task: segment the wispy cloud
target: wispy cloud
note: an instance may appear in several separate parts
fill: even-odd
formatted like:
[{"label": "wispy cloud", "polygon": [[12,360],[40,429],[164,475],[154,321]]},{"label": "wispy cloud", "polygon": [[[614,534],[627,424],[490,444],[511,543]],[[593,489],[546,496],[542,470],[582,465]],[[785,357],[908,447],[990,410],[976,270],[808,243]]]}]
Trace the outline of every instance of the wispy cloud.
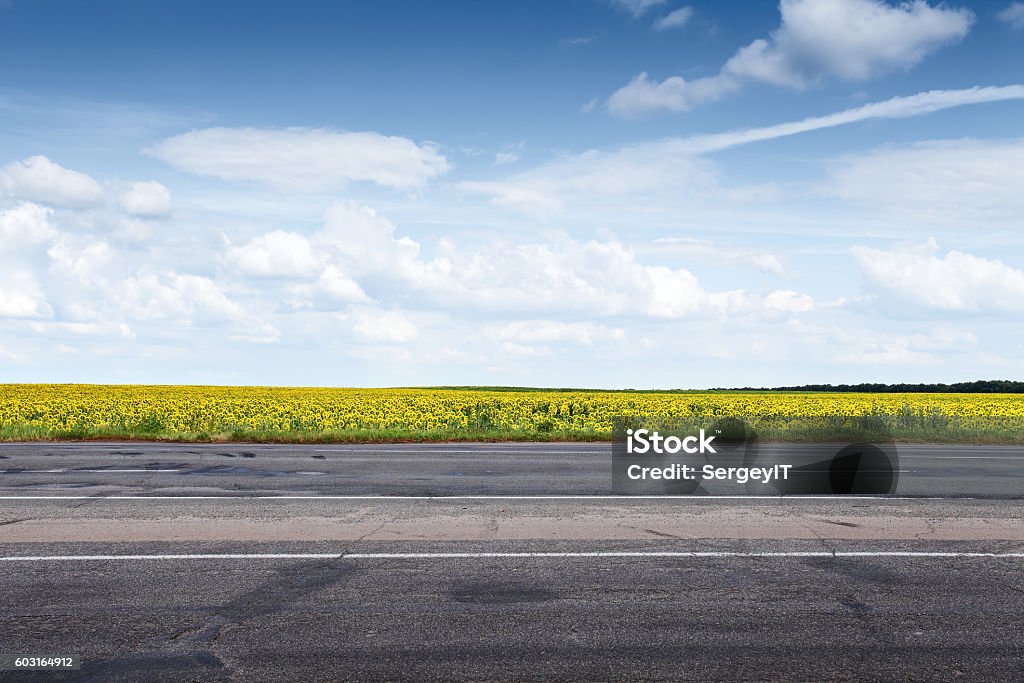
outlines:
[{"label": "wispy cloud", "polygon": [[1001,21],[1007,24],[1012,28],[1017,30],[1024,29],[1024,2],[1013,2],[999,13],[996,17]]},{"label": "wispy cloud", "polygon": [[616,8],[629,13],[636,17],[642,16],[655,7],[665,4],[667,0],[608,0],[610,5]]},{"label": "wispy cloud", "polygon": [[975,87],[966,89],[929,91],[909,96],[896,97],[823,116],[811,117],[796,121],[769,126],[737,130],[718,134],[707,134],[673,139],[666,141],[675,151],[693,154],[702,154],[747,144],[870,120],[908,118],[924,115],[946,109],[967,105],[1024,99],[1024,85],[985,87]]},{"label": "wispy cloud", "polygon": [[593,42],[597,37],[593,35],[588,35],[586,36],[578,36],[562,39],[559,44],[573,47],[585,45]]},{"label": "wispy cloud", "polygon": [[581,154],[562,157],[504,180],[458,183],[459,189],[491,196],[492,204],[530,215],[543,216],[560,212],[570,203],[581,202],[592,204],[613,197],[628,195],[634,198],[648,192],[670,192],[677,197],[688,190],[706,198],[720,188],[715,168],[702,155],[743,145],[871,120],[910,118],[964,105],[1024,99],[1024,85],[930,91],[868,104],[830,114],[767,126],[683,137],[672,137],[626,145],[610,151],[591,150]]},{"label": "wispy cloud", "polygon": [[652,27],[655,31],[662,31],[682,27],[688,24],[693,14],[693,7],[686,6],[673,11],[655,21]]}]

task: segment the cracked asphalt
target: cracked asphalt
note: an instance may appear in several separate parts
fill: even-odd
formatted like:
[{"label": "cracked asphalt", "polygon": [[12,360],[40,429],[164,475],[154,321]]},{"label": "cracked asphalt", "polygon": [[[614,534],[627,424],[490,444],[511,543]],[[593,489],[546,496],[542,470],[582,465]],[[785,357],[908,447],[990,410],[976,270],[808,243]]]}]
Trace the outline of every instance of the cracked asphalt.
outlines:
[{"label": "cracked asphalt", "polygon": [[601,444],[485,444],[354,446],[91,444],[0,445],[0,654],[74,654],[83,660],[78,672],[0,672],[2,680],[700,680],[1023,680],[1024,669],[1024,516],[1021,505],[1024,459],[1018,449],[999,447],[901,447],[900,495],[889,498],[594,498],[610,493],[609,447]]}]

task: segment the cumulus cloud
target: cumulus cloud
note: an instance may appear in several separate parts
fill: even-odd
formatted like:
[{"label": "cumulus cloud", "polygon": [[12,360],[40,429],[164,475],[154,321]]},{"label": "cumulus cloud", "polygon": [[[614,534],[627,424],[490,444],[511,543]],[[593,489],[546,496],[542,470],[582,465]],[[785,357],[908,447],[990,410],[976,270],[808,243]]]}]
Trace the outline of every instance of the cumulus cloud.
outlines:
[{"label": "cumulus cloud", "polygon": [[369,298],[359,284],[344,273],[342,269],[334,265],[327,265],[321,273],[317,283],[321,291],[332,300],[343,302],[359,303],[368,302]]},{"label": "cumulus cloud", "polygon": [[29,247],[42,245],[50,241],[58,233],[51,221],[52,215],[52,209],[28,202],[21,202],[13,208],[0,211],[0,255],[18,255],[19,250]]},{"label": "cumulus cloud", "polygon": [[285,129],[229,128],[220,127],[194,131],[165,139],[148,152],[182,170],[232,181],[244,180],[261,182],[280,190],[299,192],[322,192],[342,188],[351,182],[366,181],[393,188],[413,188],[447,172],[451,165],[434,145],[418,144],[407,138],[381,135],[374,132],[344,132],[325,129],[291,128]]},{"label": "cumulus cloud", "polygon": [[61,234],[47,251],[50,261],[50,273],[57,279],[70,279],[79,285],[102,286],[109,281],[110,268],[114,260],[114,254],[110,245],[103,241],[96,241],[85,238],[76,238]]},{"label": "cumulus cloud", "polygon": [[317,248],[338,259],[346,266],[345,271],[357,274],[388,272],[402,273],[408,271],[419,255],[419,244],[407,237],[395,236],[396,225],[370,207],[351,201],[333,203],[324,213],[324,227],[311,237]]},{"label": "cumulus cloud", "polygon": [[781,24],[768,38],[758,39],[737,51],[717,75],[687,81],[676,75],[658,83],[642,73],[610,97],[607,108],[614,115],[628,117],[659,111],[685,111],[700,104],[714,101],[752,81],[793,88],[802,88],[831,77],[852,81],[865,80],[888,71],[910,69],[939,48],[963,40],[974,21],[974,14],[966,9],[931,5],[923,0],[917,0],[893,6],[882,0],[783,0],[780,4]]},{"label": "cumulus cloud", "polygon": [[37,280],[30,271],[22,269],[0,272],[0,318],[40,318],[47,317],[52,314],[52,310],[46,300]]},{"label": "cumulus cloud", "polygon": [[953,250],[941,255],[934,239],[923,245],[906,245],[887,250],[856,246],[852,251],[870,284],[882,292],[890,294],[908,303],[940,311],[1024,311],[1024,272],[996,260],[992,260]]},{"label": "cumulus cloud", "polygon": [[116,297],[122,311],[127,315],[142,320],[154,321],[176,319],[190,324],[194,322],[204,323],[237,320],[245,317],[242,309],[228,298],[217,284],[208,277],[184,274],[171,271],[166,273],[133,275],[125,279]]},{"label": "cumulus cloud", "polygon": [[1018,30],[1024,29],[1024,3],[1020,2],[1013,2],[1000,12],[997,16],[999,20],[1007,24],[1012,28]]},{"label": "cumulus cloud", "polygon": [[686,6],[673,11],[655,21],[652,27],[655,31],[662,31],[685,26],[691,20],[693,13],[693,7]]},{"label": "cumulus cloud", "polygon": [[353,202],[336,202],[325,211],[323,227],[308,236],[298,233],[278,230],[259,235],[240,245],[228,246],[223,257],[239,274],[251,278],[287,278],[305,283],[291,286],[290,290],[309,306],[318,298],[323,302],[362,303],[371,301],[355,276],[368,276],[400,281],[422,267],[417,261],[419,245],[408,238],[394,236],[396,226],[369,207]]},{"label": "cumulus cloud", "polygon": [[790,313],[806,312],[815,309],[815,304],[814,299],[808,295],[796,292],[792,290],[776,290],[765,296],[764,303],[766,309]]},{"label": "cumulus cloud", "polygon": [[[422,257],[420,243],[398,233],[395,225],[369,207],[350,202],[338,202],[325,212],[324,227],[307,238],[293,233],[267,233],[242,246],[229,248],[225,258],[250,275],[290,274],[307,278],[304,295],[326,294],[337,301],[368,302],[367,291],[377,298],[433,309],[536,316],[548,314],[596,316],[602,318],[623,315],[672,319],[693,316],[756,315],[758,311],[781,309],[789,311],[806,310],[808,299],[794,292],[778,294],[767,300],[742,290],[708,291],[693,273],[683,268],[644,263],[631,248],[614,239],[579,241],[563,235],[546,241],[508,243],[501,241],[460,247],[445,239],[435,244],[430,258]],[[598,334],[597,328],[576,327],[559,328],[559,335],[588,331]],[[274,254],[300,254],[280,264],[274,261]],[[781,267],[775,259],[755,264],[773,270]],[[752,254],[741,255],[753,264]]]},{"label": "cumulus cloud", "polygon": [[879,0],[781,0],[781,26],[766,40],[757,40],[740,50],[726,65],[724,70],[731,74],[778,85],[800,87],[828,76],[851,80],[865,80],[885,71],[913,67],[938,48],[964,39],[975,18],[968,9],[931,5],[921,0],[894,6]]},{"label": "cumulus cloud", "polygon": [[226,255],[228,261],[244,274],[259,277],[309,277],[319,273],[323,265],[322,260],[315,254],[312,246],[306,237],[298,233],[282,231],[274,231],[256,237],[242,245],[229,248]]},{"label": "cumulus cloud", "polygon": [[167,216],[171,211],[171,196],[169,190],[159,182],[153,181],[133,182],[127,190],[119,196],[119,205],[121,210],[130,215],[145,218]]},{"label": "cumulus cloud", "polygon": [[741,311],[751,305],[751,299],[741,290],[710,292],[703,288],[694,274],[685,269],[643,264],[628,247],[616,241],[579,241],[563,238],[549,242],[506,244],[490,244],[471,250],[451,249],[433,261],[422,264],[416,277],[419,288],[447,306],[479,308],[494,313],[571,313],[602,317],[629,315],[659,318],[679,318],[694,315],[715,315]]},{"label": "cumulus cloud", "polygon": [[51,206],[71,208],[81,208],[94,205],[103,201],[103,189],[94,179],[83,173],[67,169],[41,155],[36,155],[19,162],[10,163],[0,169],[0,185],[6,193],[16,198]]}]

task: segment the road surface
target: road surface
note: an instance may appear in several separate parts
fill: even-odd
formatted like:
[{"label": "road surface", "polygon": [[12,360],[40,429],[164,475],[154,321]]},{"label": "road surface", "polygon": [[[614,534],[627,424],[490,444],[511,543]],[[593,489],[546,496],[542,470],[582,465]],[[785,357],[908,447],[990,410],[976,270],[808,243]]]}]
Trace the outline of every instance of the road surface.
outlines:
[{"label": "road surface", "polygon": [[894,497],[634,498],[610,496],[610,447],[603,444],[515,444],[344,446],[109,444],[0,444],[0,654],[67,654],[81,657],[80,672],[1,673],[12,680],[330,680],[342,679],[689,680],[1021,680],[1024,676],[1024,458],[1015,447],[900,447],[900,489]]}]

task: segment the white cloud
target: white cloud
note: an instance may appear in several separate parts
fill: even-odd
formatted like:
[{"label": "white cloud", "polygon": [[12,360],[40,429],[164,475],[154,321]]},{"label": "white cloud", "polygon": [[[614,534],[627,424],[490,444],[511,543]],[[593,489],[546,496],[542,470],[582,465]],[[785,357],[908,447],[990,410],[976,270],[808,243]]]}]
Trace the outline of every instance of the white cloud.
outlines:
[{"label": "white cloud", "polygon": [[601,317],[624,315],[660,318],[679,318],[694,315],[717,315],[749,309],[752,303],[743,291],[709,292],[703,289],[694,275],[688,270],[642,264],[630,249],[618,242],[579,241],[564,238],[547,243],[489,244],[478,249],[461,251],[453,249],[434,261],[422,265],[417,282],[419,288],[433,296],[433,300],[458,309],[470,307],[496,312],[582,314]]},{"label": "white cloud", "polygon": [[777,256],[762,249],[736,248],[706,240],[691,238],[664,237],[653,240],[656,253],[696,261],[707,264],[722,265],[738,267],[752,267],[762,272],[781,277],[785,275],[785,268]]},{"label": "white cloud", "polygon": [[319,277],[318,284],[321,290],[330,298],[337,301],[357,303],[368,302],[369,298],[357,282],[349,277],[339,268],[333,265],[327,265]]},{"label": "white cloud", "polygon": [[842,355],[836,359],[840,362],[868,365],[919,365],[933,362],[937,359],[931,354],[914,348],[913,341],[910,337],[889,335],[885,338],[860,344],[860,348],[850,353]]},{"label": "white cloud", "polygon": [[891,69],[909,69],[939,47],[963,40],[975,18],[968,9],[932,6],[922,0],[917,0],[894,6],[879,0],[781,0],[781,26],[766,40],[760,39],[741,49],[725,66],[723,71],[737,76],[784,86],[801,87],[827,76],[833,76],[849,80],[864,80]]},{"label": "white cloud", "polygon": [[717,75],[688,81],[676,75],[658,83],[641,74],[609,97],[608,108],[613,115],[631,117],[658,111],[685,111],[697,105],[714,101],[740,88],[744,82],[757,81],[793,88],[802,88],[830,77],[848,80],[864,80],[888,71],[911,68],[940,47],[960,41],[965,37],[975,17],[969,10],[930,5],[922,0],[917,0],[894,6],[880,0],[783,0],[780,4],[781,24],[767,39],[758,39],[737,51]]},{"label": "white cloud", "polygon": [[161,274],[141,274],[127,277],[116,296],[121,309],[125,314],[138,319],[155,321],[174,319],[188,323],[199,322],[221,322],[241,319],[245,316],[240,307],[230,300],[213,280],[206,277],[169,272]]},{"label": "white cloud", "polygon": [[687,154],[676,153],[662,141],[623,147],[610,153],[593,150],[576,155],[565,156],[504,180],[463,182],[456,186],[462,190],[491,196],[492,204],[533,216],[543,216],[560,212],[570,201],[583,201],[589,204],[623,196],[636,199],[650,192],[668,191],[677,196],[681,193],[697,195],[716,186],[715,174],[710,163]]},{"label": "white cloud", "polygon": [[68,322],[47,321],[30,323],[30,328],[37,333],[48,335],[101,336],[119,336],[125,338],[135,338],[134,332],[124,323],[115,324],[107,322]]},{"label": "white cloud", "polygon": [[458,188],[468,192],[489,195],[494,206],[508,209],[529,215],[541,217],[562,210],[564,205],[559,196],[543,182],[534,183],[531,175],[504,181],[465,181],[457,184]]},{"label": "white cloud", "polygon": [[103,190],[97,182],[86,174],[64,168],[42,155],[36,155],[19,162],[10,163],[0,169],[0,186],[10,195],[16,198],[58,207],[79,208],[97,204],[103,201]]},{"label": "white cloud", "polygon": [[924,245],[896,247],[888,251],[865,247],[855,247],[852,251],[871,285],[911,304],[941,311],[1024,311],[1024,272],[996,260],[986,259],[958,251],[950,251],[943,255],[938,255],[939,247],[932,239]]},{"label": "white cloud", "polygon": [[418,335],[417,327],[403,314],[397,311],[381,311],[370,309],[359,309],[352,314],[353,324],[353,330],[358,337],[368,342],[393,343],[407,343],[416,339]]},{"label": "white cloud", "polygon": [[624,328],[612,327],[586,322],[568,322],[553,320],[521,320],[508,323],[493,331],[494,336],[503,341],[534,343],[547,343],[568,342],[587,346],[591,346],[600,341],[617,341],[625,339],[625,332]]},{"label": "white cloud", "polygon": [[144,182],[133,182],[128,189],[119,196],[119,205],[124,212],[130,215],[141,217],[160,217],[168,215],[171,211],[171,196],[169,190],[163,185],[156,181],[148,181]]},{"label": "white cloud", "polygon": [[494,164],[499,165],[514,163],[521,158],[518,154],[511,152],[496,152]]},{"label": "white cloud", "polygon": [[1011,28],[1019,30],[1024,28],[1024,3],[1020,2],[1012,2],[997,15],[998,19],[1003,22],[1009,24]]},{"label": "white cloud", "polygon": [[612,6],[629,13],[636,17],[642,16],[652,9],[664,4],[668,0],[608,0]]},{"label": "white cloud", "polygon": [[29,270],[7,270],[0,273],[0,318],[38,318],[47,317],[53,313],[46,301],[38,282]]},{"label": "white cloud", "polygon": [[13,208],[0,211],[0,254],[18,255],[19,250],[28,247],[41,245],[50,241],[56,234],[56,230],[51,221],[52,210],[29,202],[22,202]]},{"label": "white cloud", "polygon": [[324,227],[313,236],[313,241],[318,250],[324,250],[332,257],[341,261],[347,272],[357,276],[365,273],[392,272],[399,274],[407,272],[419,255],[419,245],[408,237],[395,237],[396,226],[385,217],[378,214],[373,208],[349,201],[333,203],[324,214]]},{"label": "white cloud", "polygon": [[833,164],[825,190],[845,200],[862,204],[871,210],[879,210],[903,220],[929,224],[959,222],[975,225],[999,222],[1017,225],[1024,210],[1024,140],[982,140],[964,139],[926,142],[905,146],[884,147],[865,153],[843,157]]},{"label": "white cloud", "polygon": [[306,237],[298,233],[282,231],[274,231],[256,237],[243,245],[229,248],[226,255],[227,260],[244,274],[259,277],[312,277],[321,271],[323,264]]},{"label": "white cloud", "polygon": [[300,192],[318,192],[336,190],[356,181],[366,181],[393,188],[408,188],[420,186],[451,169],[449,162],[433,145],[416,143],[404,137],[385,136],[372,132],[342,132],[325,129],[290,128],[286,129],[226,128],[210,128],[167,138],[149,152],[178,168],[197,174],[217,177],[227,180],[247,180],[261,182],[281,190]]},{"label": "white cloud", "polygon": [[[614,240],[580,242],[564,236],[545,242],[493,243],[461,248],[446,240],[439,241],[430,259],[422,259],[418,242],[396,233],[396,226],[371,208],[350,202],[340,202],[327,209],[324,226],[309,239],[290,233],[268,233],[241,247],[229,248],[226,258],[237,266],[244,263],[251,274],[305,273],[304,268],[313,266],[310,247],[322,261],[314,274],[318,280],[293,292],[306,298],[299,306],[306,307],[316,290],[337,301],[358,302],[369,301],[363,286],[372,284],[374,297],[400,298],[404,304],[464,312],[468,309],[532,314],[569,313],[603,316],[628,315],[663,318],[757,312],[757,299],[741,291],[707,292],[689,270],[642,263],[631,249]],[[287,260],[287,266],[272,262],[274,254],[299,253],[301,258]]]},{"label": "white cloud", "polygon": [[50,272],[56,279],[69,278],[81,285],[102,286],[107,283],[114,254],[109,244],[105,242],[85,239],[74,239],[69,236],[60,236],[47,251],[50,261]]},{"label": "white cloud", "polygon": [[840,353],[836,359],[841,362],[871,365],[919,365],[943,362],[939,353],[957,353],[970,352],[973,358],[979,358],[976,350],[979,340],[973,332],[941,325],[924,332],[909,334],[882,333],[865,330],[860,335],[851,335],[845,330],[837,329],[832,331],[830,345],[835,348],[846,349],[845,353]]},{"label": "white cloud", "polygon": [[739,89],[740,83],[737,79],[729,75],[723,74],[688,81],[679,76],[672,76],[660,82],[651,80],[646,72],[642,72],[629,83],[612,94],[607,103],[608,110],[612,115],[624,118],[635,118],[654,111],[685,112],[699,105],[717,101],[726,95]]},{"label": "white cloud", "polygon": [[993,87],[974,87],[965,89],[928,91],[908,96],[900,96],[823,116],[809,117],[801,120],[763,127],[736,130],[728,132],[669,139],[665,141],[665,152],[700,154],[722,150],[745,144],[791,136],[797,134],[871,120],[911,118],[961,106],[1024,99],[1024,84]]},{"label": "white cloud", "polygon": [[626,195],[632,198],[651,192],[670,191],[677,197],[681,192],[706,197],[718,184],[714,167],[697,156],[742,145],[871,120],[909,118],[965,105],[1024,99],[1024,85],[933,91],[892,98],[829,114],[770,126],[694,136],[669,138],[627,146],[608,152],[593,150],[581,154],[565,156],[503,180],[461,182],[455,186],[469,192],[491,195],[492,204],[541,218],[562,211],[570,200],[593,204],[609,198]]},{"label": "white cloud", "polygon": [[674,28],[679,28],[684,26],[691,20],[693,13],[693,7],[686,6],[673,11],[655,21],[652,28],[657,31],[662,31]]},{"label": "white cloud", "polygon": [[500,347],[501,352],[505,355],[519,358],[540,357],[552,355],[550,348],[539,348],[513,342],[503,342]]},{"label": "white cloud", "polygon": [[[395,237],[395,225],[369,207],[352,202],[336,202],[325,211],[323,227],[308,237],[298,233],[278,230],[256,236],[242,245],[227,247],[223,259],[242,275],[258,278],[291,278],[308,281],[290,286],[289,291],[298,298],[291,303],[297,307],[311,307],[318,297],[334,302],[363,303],[371,300],[358,281],[358,277],[371,277],[388,284],[411,282],[426,267],[418,259],[419,245],[408,237]],[[265,285],[250,282],[246,284],[260,292]]]},{"label": "white cloud", "polygon": [[815,304],[814,300],[811,296],[790,290],[777,290],[768,294],[764,300],[764,305],[767,309],[790,313],[805,312],[815,309]]}]

